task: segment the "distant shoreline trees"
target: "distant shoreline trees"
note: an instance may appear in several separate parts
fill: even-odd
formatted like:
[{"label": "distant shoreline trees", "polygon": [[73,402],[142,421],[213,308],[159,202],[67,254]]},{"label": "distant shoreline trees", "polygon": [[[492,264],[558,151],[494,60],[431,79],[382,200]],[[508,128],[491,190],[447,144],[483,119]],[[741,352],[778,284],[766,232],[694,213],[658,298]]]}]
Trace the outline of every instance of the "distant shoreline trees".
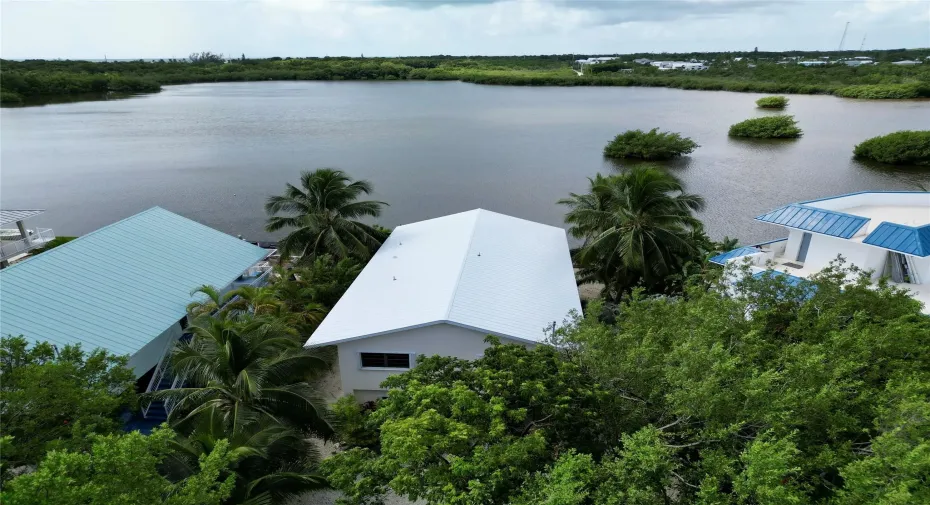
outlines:
[{"label": "distant shoreline trees", "polygon": [[[223,55],[207,51],[191,54],[188,58],[151,61],[96,62],[68,60],[1,60],[0,102],[13,105],[35,103],[61,96],[91,94],[156,92],[164,85],[206,82],[222,82],[300,80],[456,80],[478,84],[524,86],[637,86],[767,93],[832,94],[845,97],[875,99],[902,99],[930,97],[930,64],[903,67],[886,63],[900,57],[923,59],[930,51],[875,52],[876,61],[886,61],[869,67],[869,71],[840,64],[809,68],[794,64],[777,65],[774,59],[795,53],[744,53],[757,61],[753,66],[731,60],[734,54],[700,53],[657,55],[646,54],[628,55],[622,60],[596,66],[583,76],[576,75],[570,67],[578,55],[508,56],[441,56],[382,58],[362,58],[339,57],[308,58],[224,59]],[[697,58],[709,61],[709,69],[700,72],[660,71],[651,66],[631,63],[633,58]]]}]

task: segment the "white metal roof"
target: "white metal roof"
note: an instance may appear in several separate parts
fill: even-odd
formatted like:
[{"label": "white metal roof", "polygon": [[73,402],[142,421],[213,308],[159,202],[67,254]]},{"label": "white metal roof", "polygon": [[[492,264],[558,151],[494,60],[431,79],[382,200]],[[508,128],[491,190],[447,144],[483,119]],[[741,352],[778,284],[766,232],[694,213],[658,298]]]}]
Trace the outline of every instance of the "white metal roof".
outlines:
[{"label": "white metal roof", "polygon": [[45,210],[14,210],[0,210],[0,225],[1,225],[24,220],[37,215],[42,214]]},{"label": "white metal roof", "polygon": [[479,209],[397,227],[307,342],[308,346],[325,345],[435,324],[446,323],[529,342],[541,342],[554,321],[560,326],[572,310],[581,311],[566,235],[563,229]]}]

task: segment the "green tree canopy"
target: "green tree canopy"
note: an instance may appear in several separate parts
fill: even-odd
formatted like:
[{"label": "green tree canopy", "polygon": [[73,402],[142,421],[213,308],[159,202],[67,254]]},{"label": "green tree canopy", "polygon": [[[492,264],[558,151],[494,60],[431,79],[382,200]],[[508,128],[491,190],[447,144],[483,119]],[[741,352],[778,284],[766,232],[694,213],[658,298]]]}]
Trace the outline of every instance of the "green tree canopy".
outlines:
[{"label": "green tree canopy", "polygon": [[367,260],[386,238],[378,229],[359,220],[366,217],[378,217],[385,202],[358,199],[364,195],[370,194],[373,188],[370,182],[363,180],[353,180],[342,171],[329,168],[322,168],[311,172],[301,172],[301,188],[287,183],[284,195],[269,197],[265,207],[269,217],[266,229],[270,232],[291,229],[287,236],[279,242],[282,259],[295,255],[312,259],[318,255],[329,254],[337,258],[352,257]]},{"label": "green tree canopy", "polygon": [[681,271],[688,261],[703,260],[704,250],[711,246],[693,212],[703,208],[704,200],[699,196],[686,193],[682,181],[660,168],[647,165],[638,165],[618,174],[605,176],[599,174],[589,180],[589,192],[584,194],[573,194],[558,202],[570,208],[564,220],[572,226],[569,231],[573,237],[585,241],[574,257],[583,281],[596,281],[606,285],[606,296],[615,299],[636,285],[641,284],[651,290],[661,292],[668,284],[667,277]]},{"label": "green tree canopy", "polygon": [[171,482],[158,471],[171,452],[170,445],[175,433],[168,429],[156,429],[149,437],[134,431],[128,434],[94,435],[89,438],[90,451],[85,452],[51,451],[33,472],[16,478],[9,482],[0,495],[4,503],[11,505],[108,505],[112,504],[133,505],[220,505],[231,493],[235,478],[228,470],[231,459],[225,440],[218,442],[212,450],[198,458],[195,472],[181,481]]},{"label": "green tree canopy", "polygon": [[58,350],[48,342],[37,343],[31,346],[22,336],[0,338],[0,436],[12,436],[11,441],[0,454],[5,466],[13,467],[36,463],[49,448],[79,446],[83,443],[83,432],[109,433],[120,430],[119,414],[125,409],[136,407],[133,372],[126,367],[127,358],[114,356],[102,350],[86,353],[78,346],[66,346]]},{"label": "green tree canopy", "polygon": [[431,357],[410,372],[389,379],[385,384],[394,388],[369,417],[380,430],[380,442],[375,449],[353,448],[324,463],[332,482],[352,503],[370,502],[388,490],[433,504],[693,504],[710,505],[818,503],[836,505],[927,503],[930,488],[930,321],[906,292],[884,284],[874,286],[864,274],[837,266],[796,285],[779,275],[749,276],[730,288],[716,280],[691,284],[680,297],[647,297],[638,291],[609,312],[595,302],[582,319],[556,333],[553,344],[531,350],[495,345],[480,359],[471,362]]}]

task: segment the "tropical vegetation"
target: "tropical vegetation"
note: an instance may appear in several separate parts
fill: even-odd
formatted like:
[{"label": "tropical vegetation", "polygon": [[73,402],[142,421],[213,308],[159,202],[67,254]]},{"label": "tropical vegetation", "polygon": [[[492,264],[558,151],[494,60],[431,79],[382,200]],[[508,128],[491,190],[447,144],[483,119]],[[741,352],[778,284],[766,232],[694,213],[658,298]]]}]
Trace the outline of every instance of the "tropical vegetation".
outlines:
[{"label": "tropical vegetation", "polygon": [[[4,503],[96,503],[245,504],[284,503],[295,495],[327,485],[317,468],[319,462],[318,441],[333,437],[332,417],[319,392],[318,379],[328,371],[333,357],[330,349],[305,349],[302,344],[359,273],[362,265],[357,260],[320,255],[311,260],[276,270],[265,287],[243,287],[224,293],[205,285],[193,293],[199,300],[188,307],[190,339],[183,339],[172,352],[173,373],[185,378],[183,387],[136,397],[134,375],[126,366],[128,360],[99,350],[87,354],[78,347],[54,348],[50,343],[29,344],[24,337],[5,337],[0,348],[0,416],[0,471]],[[172,429],[156,429],[152,436],[121,435],[126,416],[138,406],[154,401],[173,403],[168,421]],[[126,458],[139,461],[135,467],[125,462]],[[82,482],[69,488],[65,482]]]},{"label": "tropical vegetation", "polygon": [[869,139],[855,146],[854,153],[855,158],[877,161],[882,163],[904,165],[930,165],[930,131],[901,131]]},{"label": "tropical vegetation", "polygon": [[55,450],[48,453],[35,470],[10,481],[0,493],[3,503],[10,505],[107,505],[114,504],[139,505],[221,505],[230,495],[236,477],[228,472],[232,457],[226,442],[221,441],[196,461],[196,471],[182,480],[171,481],[160,472],[171,458],[174,433],[169,429],[157,429],[148,437],[136,431],[128,434],[88,435],[86,451]]},{"label": "tropical vegetation", "polygon": [[731,125],[728,135],[732,137],[738,137],[764,139],[797,138],[803,135],[802,130],[798,127],[794,117],[789,115],[774,116],[755,118],[750,119]]},{"label": "tropical vegetation", "polygon": [[767,96],[759,99],[755,101],[757,107],[767,109],[784,109],[788,105],[789,99],[783,96]]},{"label": "tropical vegetation", "polygon": [[646,132],[639,130],[629,130],[618,135],[604,147],[604,156],[614,158],[637,158],[647,160],[665,160],[691,153],[699,146],[691,139],[672,132],[659,132],[658,127]]},{"label": "tropical vegetation", "polygon": [[867,84],[848,86],[839,88],[834,91],[835,95],[846,98],[869,99],[912,99],[930,96],[930,83],[925,81],[900,84]]},{"label": "tropical vegetation", "polygon": [[681,297],[654,297],[638,291],[614,306],[591,304],[584,316],[554,336],[555,346],[524,347],[494,343],[482,357],[472,361],[443,357],[424,358],[413,370],[387,379],[390,395],[373,409],[352,411],[354,437],[368,445],[350,447],[323,462],[323,472],[344,496],[344,503],[380,503],[388,492],[427,503],[498,504],[762,504],[817,503],[828,505],[928,503],[930,494],[930,322],[907,292],[885,284],[875,288],[866,275],[839,265],[795,286],[779,275],[749,276],[736,287],[726,287],[716,272],[694,277]]},{"label": "tropical vegetation", "polygon": [[[571,70],[575,60],[595,55],[483,56],[445,56],[384,58],[346,57],[300,58],[265,58],[228,57],[208,52],[196,53],[185,59],[94,62],[67,60],[1,60],[0,101],[5,104],[38,103],[62,95],[88,99],[127,92],[156,92],[164,85],[188,83],[284,80],[457,80],[481,84],[540,86],[641,86],[768,93],[838,94],[863,98],[909,98],[930,96],[930,65],[898,66],[889,63],[903,59],[924,60],[930,53],[928,49],[842,52],[705,52],[622,55],[618,62],[589,66],[581,77]],[[651,66],[632,63],[637,58],[686,61],[695,59],[708,62],[709,69],[698,72],[677,70],[661,71]],[[873,57],[878,64],[860,67],[849,67],[841,62],[821,67],[805,67],[785,58],[805,59],[827,56],[834,60],[862,55]],[[861,86],[872,87],[863,94]]]},{"label": "tropical vegetation", "polygon": [[284,194],[269,197],[264,207],[269,216],[266,230],[270,232],[289,230],[287,235],[278,243],[282,258],[297,256],[310,260],[327,253],[338,259],[351,257],[365,261],[378,249],[388,234],[373,225],[364,223],[359,219],[379,217],[385,202],[358,199],[373,192],[373,185],[365,180],[352,180],[344,171],[328,168],[323,168],[301,173],[300,188],[287,183]]},{"label": "tropical vegetation", "polygon": [[5,336],[0,341],[0,437],[10,437],[11,443],[0,451],[0,464],[6,469],[35,465],[47,451],[55,449],[74,449],[84,447],[86,435],[92,433],[104,435],[119,432],[123,426],[119,418],[122,411],[136,407],[133,373],[126,368],[127,358],[115,356],[102,350],[87,352],[76,346],[65,346],[56,349],[51,343],[43,342],[31,346],[24,337]]},{"label": "tropical vegetation", "polygon": [[704,207],[704,198],[686,192],[683,184],[678,178],[656,166],[638,165],[619,173],[606,176],[599,174],[589,179],[588,193],[570,195],[558,203],[569,208],[564,221],[570,225],[570,235],[583,243],[573,256],[579,272],[579,282],[599,282],[605,286],[605,296],[613,301],[639,284],[651,292],[666,292],[681,284],[671,277],[681,275],[688,263],[701,264],[711,245],[694,213]]}]

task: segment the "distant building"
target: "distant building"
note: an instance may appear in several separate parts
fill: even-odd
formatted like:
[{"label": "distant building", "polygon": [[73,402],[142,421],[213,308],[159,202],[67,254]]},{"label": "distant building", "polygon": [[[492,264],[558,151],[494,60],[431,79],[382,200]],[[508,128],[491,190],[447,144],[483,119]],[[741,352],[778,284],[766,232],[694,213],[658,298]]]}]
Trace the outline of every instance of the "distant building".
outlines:
[{"label": "distant building", "polygon": [[654,61],[649,64],[661,70],[676,70],[695,71],[706,70],[708,67],[702,63],[695,63],[679,61]]},{"label": "distant building", "polygon": [[869,60],[855,59],[851,60],[846,60],[843,62],[845,65],[855,67],[863,65],[868,65],[873,64],[873,61]]},{"label": "distant building", "polygon": [[0,225],[15,223],[16,229],[0,229],[0,269],[5,268],[10,264],[27,257],[28,253],[33,250],[42,247],[56,238],[52,229],[43,228],[27,229],[24,224],[25,220],[42,214],[45,210],[0,210]]},{"label": "distant building", "polygon": [[634,59],[633,62],[639,64],[646,65],[651,64],[652,60],[645,58],[637,58],[639,59]]},{"label": "distant building", "polygon": [[804,66],[808,67],[815,66],[823,66],[827,65],[825,61],[817,60],[809,60],[805,61],[799,61],[798,64]]},{"label": "distant building", "polygon": [[892,62],[893,65],[902,65],[906,66],[922,64],[921,63],[920,61],[912,60],[901,60],[903,61]]},{"label": "distant building", "polygon": [[337,345],[341,390],[362,402],[386,396],[381,384],[389,376],[412,369],[421,356],[441,355],[471,360],[481,356],[487,347],[485,336],[496,335],[502,342],[533,346],[545,341],[548,333],[573,311],[580,312],[580,303],[565,230],[480,209],[396,227],[365,268],[307,341],[306,347]]},{"label": "distant building", "polygon": [[591,58],[575,60],[575,63],[582,64],[589,64],[587,65],[605,63],[617,59],[620,57],[593,57]]}]

